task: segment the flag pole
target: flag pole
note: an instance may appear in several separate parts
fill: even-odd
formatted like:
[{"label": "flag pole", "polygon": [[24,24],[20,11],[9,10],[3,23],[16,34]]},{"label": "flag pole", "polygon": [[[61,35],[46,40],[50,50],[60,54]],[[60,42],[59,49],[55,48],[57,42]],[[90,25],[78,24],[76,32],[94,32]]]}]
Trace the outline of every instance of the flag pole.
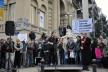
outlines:
[{"label": "flag pole", "polygon": [[10,20],[9,19],[9,0],[6,1],[7,6],[6,7],[7,11],[5,12],[7,12],[6,21]]}]

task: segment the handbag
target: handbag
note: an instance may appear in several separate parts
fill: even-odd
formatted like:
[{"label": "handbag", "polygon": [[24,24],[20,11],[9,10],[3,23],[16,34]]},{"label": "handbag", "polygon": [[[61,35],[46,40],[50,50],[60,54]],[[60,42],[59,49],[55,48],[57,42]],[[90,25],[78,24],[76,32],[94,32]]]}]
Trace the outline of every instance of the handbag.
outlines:
[{"label": "handbag", "polygon": [[74,50],[70,51],[70,58],[75,58],[74,51],[72,51]]}]

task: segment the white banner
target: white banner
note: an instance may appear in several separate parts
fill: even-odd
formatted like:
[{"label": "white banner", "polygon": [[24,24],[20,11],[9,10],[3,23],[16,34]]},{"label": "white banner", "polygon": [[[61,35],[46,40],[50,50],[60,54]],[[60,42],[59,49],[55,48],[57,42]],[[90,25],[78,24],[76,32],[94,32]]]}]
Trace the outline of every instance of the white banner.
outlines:
[{"label": "white banner", "polygon": [[40,27],[44,28],[45,20],[45,13],[41,11],[40,12]]},{"label": "white banner", "polygon": [[18,34],[18,39],[21,41],[27,41],[27,34]]},{"label": "white banner", "polygon": [[87,33],[92,32],[93,27],[92,22],[92,18],[88,18],[90,19],[85,19],[73,20],[72,23],[72,32],[75,33]]},{"label": "white banner", "polygon": [[28,20],[29,19],[24,18],[20,18],[18,19],[17,19],[16,23],[15,21],[16,30],[20,30],[25,29],[30,30],[31,29],[31,25]]},{"label": "white banner", "polygon": [[75,33],[79,33],[79,22],[77,20],[73,20],[72,23],[72,32]]}]

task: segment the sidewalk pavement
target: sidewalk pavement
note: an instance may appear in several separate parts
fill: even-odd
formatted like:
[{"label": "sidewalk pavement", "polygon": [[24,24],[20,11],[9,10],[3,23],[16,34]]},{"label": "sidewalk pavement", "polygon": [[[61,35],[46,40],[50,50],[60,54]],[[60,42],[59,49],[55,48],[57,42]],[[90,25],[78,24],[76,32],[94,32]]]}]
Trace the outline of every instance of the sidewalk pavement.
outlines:
[{"label": "sidewalk pavement", "polygon": [[[20,72],[40,72],[40,69],[37,67],[32,67],[30,68],[24,68],[17,70]],[[108,72],[108,69],[98,68],[97,67],[97,72]],[[90,71],[81,71],[84,72],[93,72],[91,67],[90,69],[89,67]]]},{"label": "sidewalk pavement", "polygon": [[[29,68],[25,68],[17,69],[17,72],[40,72],[40,68],[38,67],[31,67]],[[97,72],[108,72],[108,69],[101,68],[97,68]],[[90,71],[80,71],[83,72],[93,72],[91,67],[90,69],[89,67]],[[7,71],[1,70],[0,71],[1,72],[5,72]]]}]

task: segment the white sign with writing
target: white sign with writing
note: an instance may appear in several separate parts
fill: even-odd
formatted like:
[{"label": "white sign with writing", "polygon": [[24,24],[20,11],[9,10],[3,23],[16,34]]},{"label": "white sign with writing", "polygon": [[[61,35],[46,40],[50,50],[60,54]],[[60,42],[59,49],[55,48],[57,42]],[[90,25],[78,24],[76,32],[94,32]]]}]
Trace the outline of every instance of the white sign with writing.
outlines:
[{"label": "white sign with writing", "polygon": [[27,34],[18,34],[18,39],[21,41],[27,41]]},{"label": "white sign with writing", "polygon": [[26,29],[30,29],[30,24],[28,20],[29,19],[24,18],[20,18],[15,22],[16,26],[16,30]]},{"label": "white sign with writing", "polygon": [[73,20],[72,25],[72,32],[75,33],[87,33],[92,32],[93,27],[92,24],[92,18],[88,18],[90,19],[85,19]]},{"label": "white sign with writing", "polygon": [[77,20],[73,20],[72,23],[72,32],[75,33],[79,33],[79,24]]}]

